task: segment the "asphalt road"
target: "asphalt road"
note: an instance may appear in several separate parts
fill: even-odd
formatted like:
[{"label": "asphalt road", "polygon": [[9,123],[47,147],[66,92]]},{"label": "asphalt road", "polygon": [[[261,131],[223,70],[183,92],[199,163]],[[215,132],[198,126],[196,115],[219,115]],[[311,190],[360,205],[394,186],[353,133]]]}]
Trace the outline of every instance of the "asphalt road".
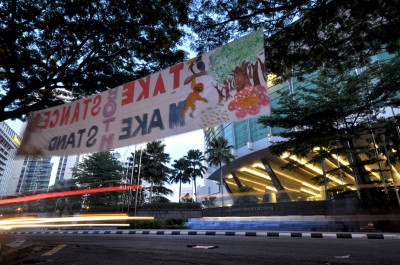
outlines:
[{"label": "asphalt road", "polygon": [[108,234],[41,234],[39,235],[18,235],[17,239],[30,241],[35,243],[28,253],[21,256],[11,264],[73,264],[77,265],[136,264],[208,264],[213,265],[252,264],[322,264],[326,265],[341,264],[400,264],[400,240],[358,239],[314,238],[288,238],[230,236],[208,235],[150,235]]}]

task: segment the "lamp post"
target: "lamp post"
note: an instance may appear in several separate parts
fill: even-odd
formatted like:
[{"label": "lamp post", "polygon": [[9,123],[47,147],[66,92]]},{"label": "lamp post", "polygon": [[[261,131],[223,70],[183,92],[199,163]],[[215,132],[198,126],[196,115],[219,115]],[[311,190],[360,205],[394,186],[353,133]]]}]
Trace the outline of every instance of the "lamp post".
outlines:
[{"label": "lamp post", "polygon": [[220,161],[220,183],[221,199],[221,203],[222,209],[221,207],[222,211],[224,206],[224,201],[223,186],[223,179],[222,168],[222,164]]},{"label": "lamp post", "polygon": [[130,179],[129,185],[130,184],[129,193],[128,206],[127,213],[129,216],[131,202],[132,200],[132,186],[134,170],[135,166],[136,152],[136,147],[135,145],[133,156],[132,165],[132,167]]},{"label": "lamp post", "polygon": [[137,212],[138,198],[139,189],[140,181],[141,165],[141,161],[142,157],[143,149],[141,149],[140,154],[138,169],[136,185],[137,186],[136,188],[135,203],[134,214],[136,217]]}]

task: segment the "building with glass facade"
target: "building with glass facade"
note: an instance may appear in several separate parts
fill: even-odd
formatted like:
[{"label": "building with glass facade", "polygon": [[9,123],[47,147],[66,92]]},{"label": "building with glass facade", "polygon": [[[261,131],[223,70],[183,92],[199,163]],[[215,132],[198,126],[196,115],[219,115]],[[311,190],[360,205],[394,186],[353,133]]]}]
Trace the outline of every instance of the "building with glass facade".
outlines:
[{"label": "building with glass facade", "polygon": [[57,165],[55,180],[62,180],[71,179],[72,177],[72,168],[77,165],[81,156],[79,155],[74,155],[72,156],[68,156],[56,157],[58,158],[54,160],[55,165]]},{"label": "building with glass facade", "polygon": [[6,192],[10,182],[12,179],[12,174],[15,162],[14,158],[21,140],[21,138],[4,122],[0,122],[0,196],[3,196]]},{"label": "building with glass facade", "polygon": [[52,168],[51,157],[42,157],[26,156],[23,161],[22,169],[21,169],[18,182],[16,189],[16,193],[32,192],[37,193],[46,192],[49,186],[51,175]]},{"label": "building with glass facade", "polygon": [[10,195],[20,194],[25,192],[34,193],[47,192],[49,187],[59,180],[66,180],[72,178],[72,168],[78,163],[81,156],[77,155],[71,155],[73,156],[53,157],[42,157],[26,156],[15,161],[15,165],[12,174],[12,179],[6,189],[5,194]]},{"label": "building with glass facade", "polygon": [[[222,169],[224,194],[225,205],[231,205],[240,196],[239,189],[244,186],[251,186],[259,202],[271,203],[291,201],[313,201],[326,199],[326,193],[324,185],[318,185],[314,178],[323,174],[323,165],[326,172],[337,168],[338,175],[326,175],[329,180],[327,184],[327,189],[333,189],[346,186],[351,190],[356,191],[357,187],[357,181],[351,173],[339,170],[350,163],[348,157],[337,156],[332,159],[327,159],[324,164],[316,164],[312,165],[307,163],[307,157],[301,158],[291,155],[283,155],[278,157],[270,153],[269,148],[275,141],[283,140],[276,136],[281,128],[265,128],[257,122],[258,118],[253,118],[223,125],[218,127],[205,129],[206,140],[220,135],[224,136],[233,147],[232,152],[235,158],[229,165],[224,165]],[[367,169],[370,173],[371,181],[386,183],[400,183],[399,166],[393,165],[389,169],[386,162],[380,164],[370,165]],[[292,93],[297,87],[309,85],[293,79],[281,84],[274,85],[268,84],[268,89],[271,105],[271,113],[278,102],[280,92]],[[209,175],[204,187],[198,188],[199,194],[204,197],[216,197],[218,206],[220,192],[218,187],[220,180],[220,173],[219,168],[209,168]],[[282,168],[290,161],[304,165],[298,170],[294,171]],[[392,57],[387,54],[380,54],[371,59],[383,61]],[[396,115],[398,110],[391,109],[386,115]]]}]

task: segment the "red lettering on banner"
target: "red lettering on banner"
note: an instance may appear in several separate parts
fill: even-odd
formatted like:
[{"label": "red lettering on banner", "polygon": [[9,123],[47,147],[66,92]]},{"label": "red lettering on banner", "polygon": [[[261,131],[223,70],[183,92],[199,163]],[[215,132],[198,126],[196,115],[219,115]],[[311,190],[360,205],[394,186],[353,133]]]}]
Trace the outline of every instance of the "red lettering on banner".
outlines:
[{"label": "red lettering on banner", "polygon": [[64,106],[63,109],[62,115],[61,117],[60,126],[65,125],[67,125],[69,118],[71,108],[70,104],[69,106]]},{"label": "red lettering on banner", "polygon": [[[108,132],[116,118],[111,118],[115,115],[119,102],[121,106],[131,104],[136,101],[146,100],[150,97],[154,97],[167,92],[172,85],[173,89],[179,88],[181,80],[180,76],[184,68],[184,63],[180,63],[170,68],[165,72],[163,71],[156,74],[147,76],[141,79],[127,83],[120,87],[109,90],[107,96],[103,93],[69,104],[57,107],[53,109],[36,114],[33,125],[44,129],[49,128],[54,128],[58,126],[67,126],[76,123],[89,120],[99,115],[100,111],[105,119],[104,124]],[[173,84],[168,83],[166,87],[166,77],[173,80]],[[139,85],[142,90],[138,92],[134,90]],[[103,107],[102,103],[104,98],[106,101]],[[119,95],[119,89],[122,89],[122,93]],[[116,98],[121,94],[121,100]],[[169,76],[165,75],[169,72]]]},{"label": "red lettering on banner", "polygon": [[[101,109],[100,103],[102,98],[101,95],[98,95],[93,98],[88,98],[81,102],[76,102],[75,105],[63,105],[61,111],[61,107],[55,109],[40,113],[36,114],[35,119],[33,126],[39,127],[44,129],[49,128],[53,128],[57,126],[61,126],[68,125],[81,121],[81,117],[85,121],[88,115],[97,116]],[[81,103],[83,108],[83,115],[81,112]],[[93,102],[92,107],[89,103]],[[73,114],[71,112],[73,107]]]},{"label": "red lettering on banner", "polygon": [[50,120],[50,128],[54,128],[57,124],[60,116],[60,113],[58,109],[55,109],[52,114],[52,117],[56,116],[55,117],[51,122]]},{"label": "red lettering on banner", "polygon": [[34,129],[35,129],[40,127],[41,117],[41,113],[37,113],[34,118],[33,121],[31,128]]},{"label": "red lettering on banner", "polygon": [[146,79],[147,80],[141,79],[140,78],[139,82],[143,89],[137,100],[138,101],[139,101],[144,98],[145,99],[147,99],[149,96],[150,77],[151,76],[147,76]]},{"label": "red lettering on banner", "polygon": [[102,100],[102,98],[100,94],[96,96],[95,97],[93,101],[94,106],[93,107],[91,111],[91,115],[93,116],[97,116],[100,111],[100,104]]},{"label": "red lettering on banner", "polygon": [[163,80],[161,73],[160,73],[157,79],[157,80],[154,92],[153,91],[153,96],[155,96],[159,94],[160,93],[166,93],[165,88]]},{"label": "red lettering on banner", "polygon": [[184,63],[180,63],[182,64],[178,64],[172,67],[171,67],[169,72],[174,75],[173,80],[173,89],[175,89],[179,87],[180,83],[180,71],[183,70],[184,66]]},{"label": "red lettering on banner", "polygon": [[123,85],[122,100],[122,106],[133,102],[134,96],[134,89],[135,83],[134,81]]},{"label": "red lettering on banner", "polygon": [[80,107],[80,106],[78,101],[76,105],[75,103],[75,108],[74,113],[70,122],[71,125],[73,122],[77,122],[79,121]]}]

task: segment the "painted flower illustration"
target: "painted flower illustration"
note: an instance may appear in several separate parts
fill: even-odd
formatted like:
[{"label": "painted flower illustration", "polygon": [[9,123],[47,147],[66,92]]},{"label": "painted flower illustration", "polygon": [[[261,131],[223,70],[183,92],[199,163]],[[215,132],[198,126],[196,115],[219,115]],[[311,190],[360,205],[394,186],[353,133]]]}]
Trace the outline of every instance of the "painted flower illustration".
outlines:
[{"label": "painted flower illustration", "polygon": [[228,108],[229,111],[236,111],[235,116],[240,119],[244,118],[248,115],[254,116],[260,113],[261,107],[269,104],[269,98],[266,93],[266,88],[260,85],[256,86],[257,87],[248,86],[241,90],[236,93],[233,100],[229,103]]}]

